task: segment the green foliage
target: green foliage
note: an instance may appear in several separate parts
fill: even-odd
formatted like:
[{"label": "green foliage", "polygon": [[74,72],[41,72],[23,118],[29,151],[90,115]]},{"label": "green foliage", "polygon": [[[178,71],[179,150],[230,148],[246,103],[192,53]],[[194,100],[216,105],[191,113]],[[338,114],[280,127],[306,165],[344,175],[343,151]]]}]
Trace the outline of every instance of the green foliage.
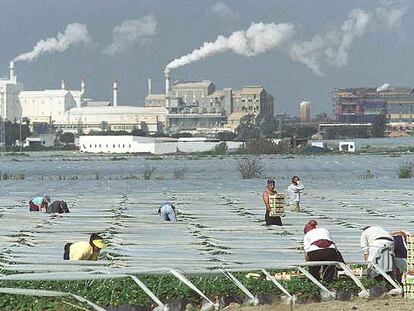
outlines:
[{"label": "green foliage", "polygon": [[189,138],[194,136],[190,133],[186,132],[181,132],[177,133],[171,134],[171,137],[174,138]]},{"label": "green foliage", "polygon": [[136,136],[147,136],[148,133],[140,129],[134,129],[131,131],[131,135]]},{"label": "green foliage", "polygon": [[123,130],[121,131],[117,131],[108,130],[104,131],[91,131],[87,134],[90,136],[120,136],[131,135],[131,133]]},{"label": "green foliage", "polygon": [[5,121],[4,126],[5,126],[5,130],[6,144],[8,146],[14,145],[16,141],[20,139],[20,134],[21,136],[21,140],[24,141],[31,133],[29,128],[29,124],[25,123],[19,124],[21,123],[13,123],[9,121]]},{"label": "green foliage", "polygon": [[372,137],[384,137],[386,126],[386,118],[385,114],[378,114],[380,115],[376,115],[373,120],[372,125],[371,133]]},{"label": "green foliage", "polygon": [[249,114],[245,116],[240,120],[240,124],[236,130],[237,134],[237,139],[242,140],[246,140],[260,137],[261,132],[259,126],[255,124],[254,114]]},{"label": "green foliage", "polygon": [[232,141],[236,138],[237,134],[227,131],[223,131],[225,132],[221,132],[217,133],[216,138],[220,140],[221,141]]},{"label": "green foliage", "polygon": [[59,136],[59,141],[64,144],[73,144],[75,141],[75,136],[74,134],[69,132],[65,132]]},{"label": "green foliage", "polygon": [[261,138],[252,139],[247,141],[244,145],[238,148],[237,152],[241,154],[257,154],[255,155],[264,154],[273,154],[286,153],[290,151],[290,147],[289,143],[285,142],[281,142],[277,144],[271,139]]},{"label": "green foliage", "polygon": [[214,155],[222,155],[226,154],[228,150],[228,146],[226,142],[221,142],[212,148],[211,153]]},{"label": "green foliage", "polygon": [[324,139],[332,139],[351,138],[367,138],[370,136],[368,132],[368,128],[366,127],[344,126],[340,126],[342,127],[333,127],[327,128],[324,134]]},{"label": "green foliage", "polygon": [[414,162],[408,162],[408,161],[404,163],[399,167],[399,175],[398,173],[399,178],[412,178],[414,175]]}]

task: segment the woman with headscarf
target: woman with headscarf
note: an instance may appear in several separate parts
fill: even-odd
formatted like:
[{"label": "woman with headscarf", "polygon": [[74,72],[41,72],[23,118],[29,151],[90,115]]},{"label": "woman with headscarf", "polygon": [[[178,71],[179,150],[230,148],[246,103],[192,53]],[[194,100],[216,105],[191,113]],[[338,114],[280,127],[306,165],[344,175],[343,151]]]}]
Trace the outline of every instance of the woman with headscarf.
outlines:
[{"label": "woman with headscarf", "polygon": [[[328,230],[324,228],[317,227],[317,220],[310,220],[304,227],[304,241],[305,261],[333,261],[344,262],[343,258],[332,239]],[[323,281],[333,281],[337,276],[337,271],[336,266],[332,265],[328,266],[309,266],[309,271],[318,281],[320,278],[320,270],[323,269],[322,276]]]},{"label": "woman with headscarf", "polygon": [[73,243],[67,243],[64,247],[64,251],[63,260],[82,260],[97,261],[98,257],[101,250],[106,247],[106,245],[102,237],[96,233],[92,233],[90,237],[89,242],[84,241],[80,241]]},{"label": "woman with headscarf", "polygon": [[48,206],[51,201],[51,200],[50,196],[45,194],[45,195],[37,197],[34,198],[29,201],[29,211],[46,211],[47,206]]}]

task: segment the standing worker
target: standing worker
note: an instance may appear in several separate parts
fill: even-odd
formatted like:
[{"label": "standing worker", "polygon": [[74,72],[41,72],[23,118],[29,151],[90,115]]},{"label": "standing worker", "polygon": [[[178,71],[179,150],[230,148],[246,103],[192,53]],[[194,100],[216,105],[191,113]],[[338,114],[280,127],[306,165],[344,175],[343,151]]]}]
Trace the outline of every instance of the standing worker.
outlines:
[{"label": "standing worker", "polygon": [[263,199],[265,206],[266,209],[265,218],[266,225],[275,225],[282,226],[282,221],[280,216],[271,216],[272,207],[271,206],[269,197],[277,194],[277,192],[275,188],[275,182],[272,178],[267,181],[267,186],[264,192],[263,193]]},{"label": "standing worker", "polygon": [[50,196],[45,194],[43,197],[36,197],[30,200],[29,203],[29,211],[46,211],[47,206],[48,206],[51,201],[51,200]]},{"label": "standing worker", "polygon": [[103,240],[103,238],[96,233],[92,233],[89,242],[81,241],[73,243],[67,243],[64,247],[64,251],[63,260],[82,260],[97,261],[98,257],[101,250],[106,247],[106,245]]},{"label": "standing worker", "polygon": [[[392,275],[394,266],[393,264],[394,254],[394,240],[391,234],[381,227],[377,226],[368,226],[363,229],[360,242],[361,244],[361,248],[365,261],[376,264],[383,270],[388,274]],[[368,276],[379,280],[383,278],[378,271],[370,265],[368,267]]]},{"label": "standing worker", "polygon": [[291,210],[294,211],[300,212],[300,205],[301,193],[304,189],[304,186],[300,180],[298,176],[293,176],[291,186],[290,184],[287,190],[287,191],[290,198],[290,202]]},{"label": "standing worker", "polygon": [[400,283],[402,283],[402,277],[405,272],[407,272],[407,237],[409,236],[409,232],[403,230],[397,231],[392,233],[394,241],[394,251],[395,257],[394,255],[395,274],[396,280]]},{"label": "standing worker", "polygon": [[162,202],[160,205],[160,209],[159,207],[158,212],[160,215],[162,220],[167,221],[169,221],[175,223],[177,220],[175,208],[172,202],[167,202],[169,201],[165,202]]}]

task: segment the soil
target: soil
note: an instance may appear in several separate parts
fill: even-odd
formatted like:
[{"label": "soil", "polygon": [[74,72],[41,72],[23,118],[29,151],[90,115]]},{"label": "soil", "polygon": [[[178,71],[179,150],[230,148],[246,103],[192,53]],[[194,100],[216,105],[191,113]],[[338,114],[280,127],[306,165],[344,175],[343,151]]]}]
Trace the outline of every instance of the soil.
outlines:
[{"label": "soil", "polygon": [[271,311],[275,310],[282,311],[321,311],[319,310],[328,311],[368,311],[381,310],[404,311],[409,311],[414,310],[414,301],[409,301],[399,298],[382,298],[384,299],[366,300],[338,301],[330,301],[317,303],[301,304],[296,304],[292,306],[278,304],[255,306],[257,307],[237,307],[235,306],[227,309],[233,311],[237,310],[248,311]]}]

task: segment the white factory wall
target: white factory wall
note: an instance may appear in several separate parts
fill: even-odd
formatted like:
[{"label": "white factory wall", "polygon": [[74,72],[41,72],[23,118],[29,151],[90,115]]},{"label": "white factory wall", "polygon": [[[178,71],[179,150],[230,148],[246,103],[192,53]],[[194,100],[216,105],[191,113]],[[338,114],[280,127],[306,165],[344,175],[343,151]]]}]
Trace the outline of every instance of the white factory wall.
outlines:
[{"label": "white factory wall", "polygon": [[[181,141],[173,139],[158,139],[147,137],[123,136],[80,136],[79,140],[80,152],[101,153],[140,153],[163,154],[168,154],[178,152],[202,152],[210,150],[221,142],[193,141]],[[235,150],[243,143],[241,142],[227,142],[229,150]]]}]

